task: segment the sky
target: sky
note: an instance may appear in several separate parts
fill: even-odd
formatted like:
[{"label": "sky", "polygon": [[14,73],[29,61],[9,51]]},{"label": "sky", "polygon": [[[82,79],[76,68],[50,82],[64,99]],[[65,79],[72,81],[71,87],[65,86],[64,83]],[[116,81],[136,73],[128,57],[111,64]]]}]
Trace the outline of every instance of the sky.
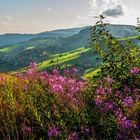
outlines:
[{"label": "sky", "polygon": [[0,34],[11,33],[37,33],[56,29],[76,27],[82,26],[93,25],[95,24],[97,19],[93,18],[96,16],[101,15],[101,14],[106,16],[106,22],[109,22],[115,24],[119,24],[136,25],[136,18],[140,16],[140,0],[0,0]]}]

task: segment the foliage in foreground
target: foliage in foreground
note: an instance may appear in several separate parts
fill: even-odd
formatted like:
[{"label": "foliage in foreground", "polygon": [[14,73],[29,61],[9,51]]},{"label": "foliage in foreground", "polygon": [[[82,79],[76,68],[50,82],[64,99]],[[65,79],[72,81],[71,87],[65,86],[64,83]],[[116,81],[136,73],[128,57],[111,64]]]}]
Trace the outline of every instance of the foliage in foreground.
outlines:
[{"label": "foliage in foreground", "polygon": [[140,124],[139,118],[140,112],[140,70],[138,67],[134,67],[130,68],[129,72],[128,77],[131,82],[124,85],[119,85],[117,79],[114,78],[108,75],[101,80],[99,80],[95,83],[88,83],[85,79],[81,79],[77,74],[77,69],[65,69],[65,75],[61,76],[57,70],[55,70],[51,73],[43,72],[38,72],[37,64],[32,63],[30,69],[25,73],[19,73],[15,75],[8,75],[0,74],[0,91],[1,95],[0,100],[0,137],[3,139],[65,139],[73,140],[84,139],[134,139],[139,138],[140,134],[139,128]]},{"label": "foliage in foreground", "polygon": [[[100,20],[97,24],[93,29],[91,44],[92,47],[96,48],[97,52],[99,53],[104,64],[105,65],[101,66],[99,75],[97,78],[97,85],[95,93],[95,100],[96,106],[101,114],[106,118],[115,119],[117,131],[115,132],[116,138],[121,140],[128,139],[135,139],[140,138],[140,134],[139,130],[140,124],[139,120],[140,114],[140,56],[140,49],[136,46],[129,40],[125,42],[121,41],[120,41],[115,38],[105,30],[106,23],[103,23],[103,17],[101,15]],[[113,126],[113,122],[112,125],[110,126]]]},{"label": "foliage in foreground", "polygon": [[84,102],[82,98],[82,92],[86,89],[87,83],[80,80],[76,73],[77,69],[73,68],[72,70],[66,69],[65,72],[65,76],[60,75],[56,69],[52,73],[42,72],[38,72],[37,64],[32,63],[30,68],[25,74],[21,73],[12,76],[8,75],[0,74],[0,91],[1,95],[0,100],[0,137],[4,139],[40,139],[38,138],[47,139],[67,139],[67,138],[71,139],[78,138],[78,134],[82,138],[86,137],[89,135],[92,137],[91,131],[89,129],[86,122],[86,117],[84,113]]}]

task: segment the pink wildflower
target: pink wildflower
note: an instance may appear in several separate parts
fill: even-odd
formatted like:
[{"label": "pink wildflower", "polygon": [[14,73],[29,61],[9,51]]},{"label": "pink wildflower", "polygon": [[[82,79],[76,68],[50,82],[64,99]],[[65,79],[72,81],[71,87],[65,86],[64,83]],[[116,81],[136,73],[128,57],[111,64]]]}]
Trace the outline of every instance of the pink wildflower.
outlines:
[{"label": "pink wildflower", "polygon": [[130,71],[131,74],[135,75],[139,73],[140,71],[140,69],[137,67],[132,67]]},{"label": "pink wildflower", "polygon": [[112,79],[109,75],[106,79],[109,84],[112,84],[114,82],[113,77]]},{"label": "pink wildflower", "polygon": [[53,90],[52,88],[53,92],[60,93],[64,93],[64,91],[63,87],[59,84],[54,84],[53,86]]}]

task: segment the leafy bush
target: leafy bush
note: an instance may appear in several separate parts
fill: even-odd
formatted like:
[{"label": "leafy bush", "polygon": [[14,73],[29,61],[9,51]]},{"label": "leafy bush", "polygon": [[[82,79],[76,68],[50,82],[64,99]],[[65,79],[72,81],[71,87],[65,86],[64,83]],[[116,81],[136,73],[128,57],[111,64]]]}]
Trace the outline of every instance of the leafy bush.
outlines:
[{"label": "leafy bush", "polygon": [[65,70],[65,76],[60,75],[58,71],[54,69],[52,73],[43,72],[39,72],[38,69],[37,64],[31,62],[31,67],[24,73],[20,73],[20,72],[15,75],[10,75],[0,74],[0,91],[1,95],[0,100],[0,137],[3,139],[70,139],[68,140],[87,138],[93,138],[93,127],[89,127],[84,111],[85,111],[85,104],[83,99],[82,94],[87,88],[87,82],[79,79],[80,78],[75,76],[77,71],[74,67],[71,71],[69,70]]},{"label": "leafy bush", "polygon": [[[106,139],[136,139],[140,137],[140,133],[139,129],[140,125],[139,120],[140,111],[139,113],[140,93],[140,49],[136,46],[129,40],[125,42],[117,39],[112,36],[105,28],[106,24],[104,24],[102,20],[102,16],[99,18],[101,19],[93,29],[92,35],[91,46],[95,48],[100,55],[102,60],[105,63],[101,67],[98,76],[96,85],[95,98],[95,102],[98,112],[102,115],[101,119],[105,119],[107,117],[106,121],[104,121],[103,127],[107,126],[110,128],[103,128],[102,132],[106,130],[110,129],[109,133],[107,131],[106,134],[107,135],[111,132],[111,138],[110,135]],[[109,126],[108,122],[109,119],[113,120]]]}]

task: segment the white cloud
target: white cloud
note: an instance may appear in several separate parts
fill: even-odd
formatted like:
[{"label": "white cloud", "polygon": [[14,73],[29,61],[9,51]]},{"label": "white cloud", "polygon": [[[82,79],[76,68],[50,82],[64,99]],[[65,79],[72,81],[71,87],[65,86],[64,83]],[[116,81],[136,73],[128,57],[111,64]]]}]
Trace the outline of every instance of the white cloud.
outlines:
[{"label": "white cloud", "polygon": [[52,11],[52,8],[47,8],[47,11],[50,12]]},{"label": "white cloud", "polygon": [[13,17],[9,15],[5,15],[5,18],[9,21],[13,20]]},{"label": "white cloud", "polygon": [[107,10],[103,11],[103,15],[105,15],[111,17],[118,17],[123,15],[123,9],[122,5],[118,5],[113,8],[108,8]]},{"label": "white cloud", "polygon": [[84,16],[78,15],[77,18],[81,20],[87,20],[88,18],[88,16]]},{"label": "white cloud", "polygon": [[125,16],[119,17],[113,20],[115,21],[112,22],[127,24],[131,24],[136,25],[136,18],[140,16],[139,12],[140,14],[139,10],[136,9],[132,6],[129,7],[125,5],[123,5],[124,15]]},{"label": "white cloud", "polygon": [[135,9],[132,4],[132,6],[131,6],[126,3],[126,1],[122,0],[90,0],[89,3],[89,14],[87,16],[89,21],[88,21],[90,24],[90,20],[92,16],[93,22],[91,23],[95,23],[95,19],[93,19],[93,17],[103,14],[103,12],[108,10],[109,9],[113,9],[119,5],[122,9],[121,9],[123,13],[122,16],[120,13],[120,16],[114,16],[110,17],[112,16],[107,17],[107,21],[111,22],[112,23],[129,24],[135,24],[136,22],[136,17],[139,17],[140,15],[139,16],[140,11]]},{"label": "white cloud", "polygon": [[[120,0],[90,0],[89,3],[89,13],[87,15],[81,16],[83,15],[78,15],[77,17],[79,21],[77,22],[80,23],[90,25],[92,25],[96,23],[98,19],[95,19],[94,17],[102,14],[103,12],[104,11],[108,9],[109,8],[114,8],[115,6],[120,4]],[[109,20],[108,18],[107,21]]]},{"label": "white cloud", "polygon": [[0,25],[7,26],[10,24],[13,19],[13,17],[9,15],[2,15],[1,13],[0,18]]},{"label": "white cloud", "polygon": [[102,12],[108,9],[110,9],[116,6],[121,4],[121,0],[90,0],[89,4],[90,8],[90,14],[91,14],[95,16],[102,14]]}]

